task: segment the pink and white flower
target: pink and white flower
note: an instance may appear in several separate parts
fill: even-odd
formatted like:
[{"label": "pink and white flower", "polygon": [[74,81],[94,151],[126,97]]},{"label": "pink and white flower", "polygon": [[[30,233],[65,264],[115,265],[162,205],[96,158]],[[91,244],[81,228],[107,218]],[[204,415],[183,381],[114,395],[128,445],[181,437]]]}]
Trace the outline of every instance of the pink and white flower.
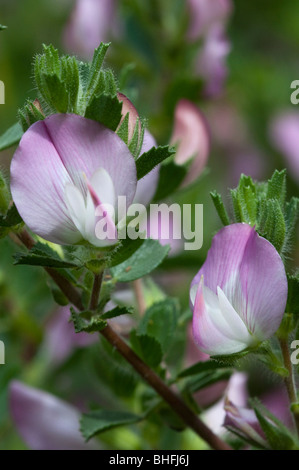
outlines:
[{"label": "pink and white flower", "polygon": [[273,336],[279,327],[283,316],[287,298],[287,280],[284,265],[277,251],[271,243],[258,235],[254,228],[246,224],[237,223],[225,227],[214,236],[206,261],[192,282],[190,294],[191,305],[193,312],[193,332],[195,341],[200,350],[212,356],[234,354],[255,346]]},{"label": "pink and white flower", "polygon": [[[135,194],[137,182],[135,161],[127,146],[113,131],[94,121],[73,114],[56,114],[33,124],[23,136],[11,163],[11,188],[13,199],[21,216],[32,231],[45,239],[58,244],[74,244],[86,241],[98,247],[114,244],[117,240],[117,231],[114,222],[114,214],[110,214],[109,209],[116,207],[119,196],[126,196],[127,207],[132,203]],[[96,226],[100,219],[106,218],[109,234],[106,239],[99,239],[96,233]]]}]

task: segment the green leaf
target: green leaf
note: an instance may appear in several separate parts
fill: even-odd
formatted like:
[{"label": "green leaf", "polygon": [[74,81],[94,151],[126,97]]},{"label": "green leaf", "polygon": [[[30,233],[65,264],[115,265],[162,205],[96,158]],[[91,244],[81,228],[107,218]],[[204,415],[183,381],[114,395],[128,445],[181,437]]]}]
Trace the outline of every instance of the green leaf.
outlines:
[{"label": "green leaf", "polygon": [[132,367],[108,341],[101,337],[99,342],[97,344],[96,348],[92,349],[95,371],[102,383],[104,382],[109,388],[111,392],[117,396],[127,397],[131,398],[136,387],[140,382],[140,378]]},{"label": "green leaf", "polygon": [[[77,333],[85,332],[90,333],[99,332],[107,326],[107,322],[98,316],[93,316],[92,317],[93,313],[87,310],[78,314],[71,306],[71,320],[73,321],[76,334]],[[91,318],[90,319],[85,318]]]},{"label": "green leaf", "polygon": [[209,193],[211,197],[217,212],[224,226],[226,226],[230,224],[230,221],[226,210],[222,199],[221,195],[219,194],[215,191]]},{"label": "green leaf", "polygon": [[297,315],[299,314],[299,276],[298,274],[293,276],[289,275],[287,276],[288,278],[288,295],[286,308],[286,312],[291,313]]},{"label": "green leaf", "polygon": [[161,166],[159,176],[159,180],[156,192],[153,199],[155,201],[159,201],[174,193],[181,185],[186,175],[187,175],[188,167],[187,165],[178,165],[173,162],[168,162]]},{"label": "green leaf", "polygon": [[286,233],[286,226],[284,217],[280,203],[277,199],[271,199],[265,201],[262,207],[260,214],[260,219],[258,225],[258,230],[261,234],[263,236],[273,244],[278,252],[280,253],[283,251]]},{"label": "green leaf", "polygon": [[281,171],[275,170],[271,178],[268,182],[267,196],[265,197],[268,199],[276,199],[280,204],[282,206],[284,205],[286,196],[286,171],[285,169]]},{"label": "green leaf", "polygon": [[164,355],[175,338],[175,332],[176,330],[179,312],[179,307],[178,302],[174,299],[169,298],[167,299],[153,304],[145,313],[141,320],[137,330],[139,335],[147,335],[156,339],[160,345]]},{"label": "green leaf", "polygon": [[122,105],[119,101],[116,95],[112,96],[104,93],[99,96],[94,96],[90,103],[87,107],[85,113],[85,117],[96,121],[104,125],[110,129],[115,131],[121,119],[121,113]]},{"label": "green leaf", "polygon": [[280,421],[265,407],[257,400],[252,400],[251,402],[254,409],[256,415],[262,428],[266,436],[268,442],[273,450],[298,450],[298,444],[295,440],[288,428]]},{"label": "green leaf", "polygon": [[116,428],[120,426],[127,426],[136,423],[140,422],[143,418],[134,414],[126,412],[117,411],[101,410],[98,410],[83,414],[80,423],[80,429],[82,434],[86,441],[87,441],[94,436],[108,430]]},{"label": "green leaf", "polygon": [[228,367],[232,366],[239,362],[242,359],[251,351],[247,350],[244,350],[246,351],[241,351],[241,352],[228,355],[218,356],[211,356],[211,359],[216,361],[220,364],[224,366],[226,365]]},{"label": "green leaf", "polygon": [[89,80],[86,89],[86,96],[88,99],[92,99],[99,85],[99,83],[102,79],[101,70],[104,60],[106,54],[110,44],[101,43],[99,47],[95,49],[91,65],[90,66]]},{"label": "green leaf", "polygon": [[207,361],[202,361],[197,363],[181,372],[178,376],[178,378],[183,378],[201,373],[211,371],[217,370],[222,368],[226,368],[229,366],[226,364],[221,364],[218,362],[214,360],[209,360]]},{"label": "green leaf", "polygon": [[14,265],[30,265],[46,267],[53,268],[76,268],[80,267],[78,263],[61,258],[57,252],[52,249],[47,245],[42,243],[38,243],[27,253],[17,253],[13,256],[15,260]]},{"label": "green leaf", "polygon": [[224,370],[219,370],[203,372],[195,375],[191,378],[186,380],[185,388],[192,394],[204,388],[220,381],[225,381],[229,379],[232,373],[231,369],[222,369]]},{"label": "green leaf", "polygon": [[21,124],[17,123],[16,123],[7,130],[0,138],[0,151],[4,150],[18,144],[23,134],[23,130]]},{"label": "green leaf", "polygon": [[242,213],[238,196],[238,190],[236,189],[231,189],[230,191],[230,195],[232,200],[234,213],[235,221],[238,223],[242,222]]},{"label": "green leaf", "polygon": [[161,346],[159,342],[153,337],[145,334],[138,334],[134,329],[130,335],[130,341],[133,349],[139,357],[151,367],[157,367],[161,363],[163,355]]},{"label": "green leaf", "polygon": [[17,210],[16,206],[13,204],[5,216],[0,216],[0,227],[5,227],[10,228],[8,227],[13,227],[23,222],[23,221]]},{"label": "green leaf", "polygon": [[121,241],[119,245],[114,252],[111,253],[109,262],[109,266],[113,267],[118,265],[122,263],[132,256],[141,246],[144,243],[145,239],[139,238],[138,237],[135,241],[127,237],[126,239],[122,240]]},{"label": "green leaf", "polygon": [[123,307],[118,306],[113,309],[101,315],[101,319],[104,320],[105,320],[117,317],[122,315],[131,314],[133,313],[133,308],[131,307],[127,307],[123,306]]},{"label": "green leaf", "polygon": [[175,149],[168,146],[161,146],[157,147],[152,147],[149,151],[144,153],[138,158],[136,162],[137,174],[137,179],[139,180],[142,178],[152,170],[159,164],[163,162],[166,159],[170,157],[175,153]]},{"label": "green leaf", "polygon": [[128,145],[129,135],[129,111],[125,116],[118,128],[116,134],[126,143],[124,144]]},{"label": "green leaf", "polygon": [[6,27],[8,26],[1,25],[0,23],[0,31],[8,28]]},{"label": "green leaf", "polygon": [[119,282],[129,282],[140,278],[152,272],[166,257],[169,251],[169,245],[163,246],[156,240],[146,239],[139,249],[129,258],[127,260],[111,269],[112,276]]},{"label": "green leaf", "polygon": [[293,235],[299,215],[299,198],[295,197],[292,197],[289,202],[286,203],[285,210],[285,219],[288,238],[289,239],[291,239]]},{"label": "green leaf", "polygon": [[28,129],[31,125],[40,120],[43,120],[45,117],[35,105],[32,101],[28,100],[26,104],[23,108],[18,110],[18,116],[20,121],[21,121],[24,132]]}]

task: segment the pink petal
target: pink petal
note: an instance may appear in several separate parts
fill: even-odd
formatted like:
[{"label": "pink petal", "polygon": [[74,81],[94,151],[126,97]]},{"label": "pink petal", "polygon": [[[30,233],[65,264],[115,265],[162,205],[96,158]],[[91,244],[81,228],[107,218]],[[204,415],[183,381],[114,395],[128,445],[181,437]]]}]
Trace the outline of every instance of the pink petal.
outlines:
[{"label": "pink petal", "polygon": [[192,158],[193,160],[190,169],[186,178],[184,184],[194,181],[201,173],[207,161],[210,149],[210,138],[207,123],[204,117],[198,108],[191,102],[185,99],[178,101],[175,111],[175,120],[173,133],[170,140],[173,145],[178,144],[175,160],[178,165],[183,164]]},{"label": "pink petal", "polygon": [[[195,340],[200,348],[205,352],[211,355],[217,355],[221,349],[223,355],[237,352],[238,344],[243,346],[239,351],[271,337],[277,330],[283,317],[287,296],[287,281],[283,263],[278,253],[272,244],[265,239],[259,236],[253,228],[246,224],[233,224],[222,229],[215,235],[205,263],[192,282],[192,287],[190,293],[191,306],[194,311],[193,325]],[[215,298],[214,305],[211,300],[212,294],[209,298],[205,297],[205,288],[209,289],[213,294]],[[250,333],[247,340],[245,332],[240,323],[240,318]],[[194,288],[199,284],[198,291],[194,302]],[[200,278],[203,278],[204,288],[200,287]],[[232,320],[236,312],[239,317]],[[223,338],[227,337],[226,344]],[[234,339],[234,345],[230,342]],[[241,330],[237,331],[240,326]]]},{"label": "pink petal", "polygon": [[31,230],[46,239],[56,243],[69,244],[78,242],[82,237],[69,216],[65,200],[65,187],[69,182],[79,188],[82,194],[86,193],[86,185],[85,178],[90,179],[99,168],[105,168],[113,182],[116,198],[121,195],[127,197],[127,206],[131,203],[134,197],[136,186],[136,168],[134,160],[126,145],[115,133],[96,122],[77,115],[57,114],[32,125],[24,135],[13,158],[11,168],[11,187],[13,198],[22,217]]},{"label": "pink petal", "polygon": [[262,340],[270,338],[276,332],[279,327],[283,317],[286,305],[288,288],[286,275],[284,266],[280,256],[272,244],[267,240],[261,237],[252,228],[252,234],[248,240],[240,266],[239,271],[240,281],[242,296],[245,300],[245,302],[241,298],[237,288],[232,302],[246,323],[250,331]]},{"label": "pink petal", "polygon": [[70,405],[54,396],[40,390],[32,388],[17,381],[13,381],[10,386],[9,396],[11,416],[16,426],[18,431],[28,446],[33,450],[89,450],[97,448],[93,443],[86,444],[79,430],[79,423],[80,415],[78,411]]}]

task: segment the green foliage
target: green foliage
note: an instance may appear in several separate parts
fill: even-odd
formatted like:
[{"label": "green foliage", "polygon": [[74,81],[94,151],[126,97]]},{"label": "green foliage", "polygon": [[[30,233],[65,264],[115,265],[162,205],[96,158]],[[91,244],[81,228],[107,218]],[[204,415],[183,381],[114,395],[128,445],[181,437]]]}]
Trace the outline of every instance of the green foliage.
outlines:
[{"label": "green foliage", "polygon": [[0,216],[0,227],[11,228],[16,227],[23,222],[22,219],[19,214],[15,205],[13,204],[9,209],[6,215],[4,216]]},{"label": "green foliage", "polygon": [[80,263],[66,259],[61,258],[58,253],[54,250],[48,245],[42,243],[38,243],[27,253],[16,253],[14,256],[15,259],[14,264],[19,265],[24,265],[39,266],[51,268],[76,268],[80,267]]},{"label": "green foliage", "polygon": [[36,56],[34,64],[34,72],[35,82],[39,93],[39,97],[44,108],[52,113],[60,112],[67,113],[76,112],[77,107],[79,88],[79,80],[80,82],[78,63],[74,57],[65,56],[59,57],[58,50],[51,45],[47,46],[43,45],[44,53]]},{"label": "green foliage", "polygon": [[128,237],[120,241],[119,244],[115,250],[116,251],[112,252],[109,258],[109,266],[112,267],[116,266],[122,263],[132,256],[141,246],[144,243],[145,239],[139,238],[135,240],[133,240]]},{"label": "green foliage", "polygon": [[215,191],[214,191],[210,193],[210,195],[211,197],[219,217],[224,226],[231,224],[226,210],[222,199],[221,195]]},{"label": "green foliage", "polygon": [[229,379],[232,373],[232,370],[225,368],[227,369],[221,369],[211,370],[192,375],[192,377],[187,379],[184,386],[185,391],[188,391],[188,393],[193,394],[200,390],[213,384],[221,381],[225,381]]},{"label": "green foliage", "polygon": [[161,165],[160,170],[158,186],[156,192],[154,196],[154,202],[159,201],[174,193],[178,189],[182,183],[184,179],[187,174],[188,169],[188,165],[178,165],[171,161],[165,163]]},{"label": "green foliage", "polygon": [[296,439],[292,434],[288,428],[280,421],[265,407],[257,400],[252,400],[251,403],[253,407],[258,420],[270,446],[274,450],[298,450],[299,448],[298,443]]},{"label": "green foliage", "polygon": [[108,430],[121,426],[127,426],[136,423],[140,422],[143,418],[134,414],[127,412],[118,411],[100,410],[95,410],[97,411],[92,411],[83,415],[80,422],[80,429],[84,438],[87,441],[96,435]]},{"label": "green foliage", "polygon": [[145,334],[138,334],[134,329],[130,335],[130,339],[131,345],[133,349],[140,358],[147,364],[152,367],[158,367],[162,360],[163,355],[161,346],[159,342],[153,337],[149,335]]},{"label": "green foliage", "polygon": [[216,192],[212,192],[211,196],[219,216],[224,225],[243,222],[255,227],[259,234],[270,241],[275,247],[280,254],[285,255],[290,247],[290,242],[294,234],[296,223],[299,213],[299,199],[294,197],[288,202],[286,202],[286,170],[278,171],[276,169],[272,176],[267,183],[261,183],[253,182],[252,178],[242,174],[237,188],[230,190],[230,195],[233,211],[233,219],[231,223],[220,195]]},{"label": "green foliage", "polygon": [[108,95],[102,92],[102,94],[94,96],[88,105],[85,112],[85,117],[96,121],[115,131],[121,119],[121,112],[122,106],[118,99],[116,95]]},{"label": "green foliage", "polygon": [[10,192],[8,186],[6,179],[2,172],[0,170],[0,215],[6,214],[8,209],[11,198]]},{"label": "green foliage", "polygon": [[92,333],[99,332],[107,326],[107,322],[99,316],[92,316],[92,312],[88,311],[85,311],[78,313],[71,307],[71,319],[74,325],[75,331],[77,333],[85,332],[88,333]]},{"label": "green foliage", "polygon": [[108,311],[101,315],[101,319],[105,320],[118,317],[123,315],[132,314],[133,312],[133,308],[124,306],[122,307],[118,306],[113,309]]},{"label": "green foliage", "polygon": [[288,296],[286,308],[286,312],[291,313],[297,315],[299,314],[299,274],[295,275],[288,275]]},{"label": "green foliage", "polygon": [[169,246],[163,246],[156,240],[146,239],[138,249],[130,257],[120,264],[111,269],[111,273],[114,279],[120,282],[129,282],[140,278],[148,274],[161,264],[166,257],[169,251]]},{"label": "green foliage", "polygon": [[[110,44],[101,43],[99,47],[95,49],[91,65],[89,71],[88,78],[86,81],[86,88],[85,95],[87,102],[90,102],[94,96],[105,91],[105,88],[103,72],[101,69],[108,49]],[[112,84],[113,80],[110,73],[109,80],[110,84],[110,88],[112,87],[113,94],[115,94],[116,90],[114,87],[114,83]]]},{"label": "green foliage", "polygon": [[4,150],[18,144],[23,134],[23,130],[22,126],[18,123],[16,123],[7,130],[0,138],[0,151]]},{"label": "green foliage", "polygon": [[8,28],[6,27],[8,26],[1,25],[0,23],[0,31]]},{"label": "green foliage", "polygon": [[42,113],[38,108],[34,102],[29,101],[31,100],[27,100],[27,102],[24,108],[18,110],[18,116],[22,126],[24,133],[31,125],[40,120],[43,120],[45,116]]},{"label": "green foliage", "polygon": [[176,331],[179,313],[179,305],[176,299],[169,298],[159,302],[155,303],[146,311],[139,324],[138,329],[138,334],[143,335],[145,334],[154,338],[158,341],[164,354],[166,353],[174,340]]},{"label": "green foliage", "polygon": [[228,365],[224,363],[220,364],[220,363],[214,360],[210,360],[206,361],[203,361],[199,362],[188,368],[182,371],[178,376],[179,379],[203,373],[204,372],[212,371],[228,367]]},{"label": "green foliage", "polygon": [[157,147],[154,147],[147,152],[143,153],[136,162],[137,174],[137,179],[139,180],[143,178],[147,174],[154,169],[157,165],[161,163],[165,160],[170,157],[175,153],[174,149],[168,146],[161,146]]}]

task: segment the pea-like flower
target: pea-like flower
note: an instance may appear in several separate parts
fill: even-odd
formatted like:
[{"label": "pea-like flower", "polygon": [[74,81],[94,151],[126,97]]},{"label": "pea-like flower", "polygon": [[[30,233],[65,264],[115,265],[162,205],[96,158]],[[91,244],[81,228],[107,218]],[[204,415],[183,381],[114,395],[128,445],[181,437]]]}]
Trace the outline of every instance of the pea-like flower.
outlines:
[{"label": "pea-like flower", "polygon": [[190,294],[191,305],[193,310],[193,332],[195,341],[200,350],[212,356],[221,355],[227,355],[240,352],[248,348],[253,348],[271,337],[278,329],[283,316],[287,298],[287,280],[283,263],[277,251],[271,243],[258,235],[254,228],[246,224],[237,223],[225,227],[217,233],[213,239],[206,261],[192,282]]},{"label": "pea-like flower", "polygon": [[182,99],[177,104],[175,110],[175,116],[173,132],[170,140],[171,144],[176,145],[177,149],[175,157],[175,161],[177,165],[183,165],[190,160],[192,160],[189,170],[183,182],[183,186],[192,183],[200,176],[207,162],[210,150],[210,134],[208,125],[206,119],[197,106],[188,100]]},{"label": "pea-like flower", "polygon": [[[94,121],[72,114],[56,114],[32,125],[23,136],[12,160],[11,169],[11,190],[13,199],[22,218],[32,231],[45,239],[58,244],[74,244],[86,241],[98,247],[114,244],[117,240],[117,233],[114,214],[110,213],[112,207],[116,212],[119,195],[126,197],[127,208],[132,202],[135,194],[137,182],[135,161],[127,146],[114,132]],[[99,238],[96,228],[98,222],[103,220],[104,216],[107,226],[103,231],[103,236]],[[104,231],[108,232],[105,238]]]}]

